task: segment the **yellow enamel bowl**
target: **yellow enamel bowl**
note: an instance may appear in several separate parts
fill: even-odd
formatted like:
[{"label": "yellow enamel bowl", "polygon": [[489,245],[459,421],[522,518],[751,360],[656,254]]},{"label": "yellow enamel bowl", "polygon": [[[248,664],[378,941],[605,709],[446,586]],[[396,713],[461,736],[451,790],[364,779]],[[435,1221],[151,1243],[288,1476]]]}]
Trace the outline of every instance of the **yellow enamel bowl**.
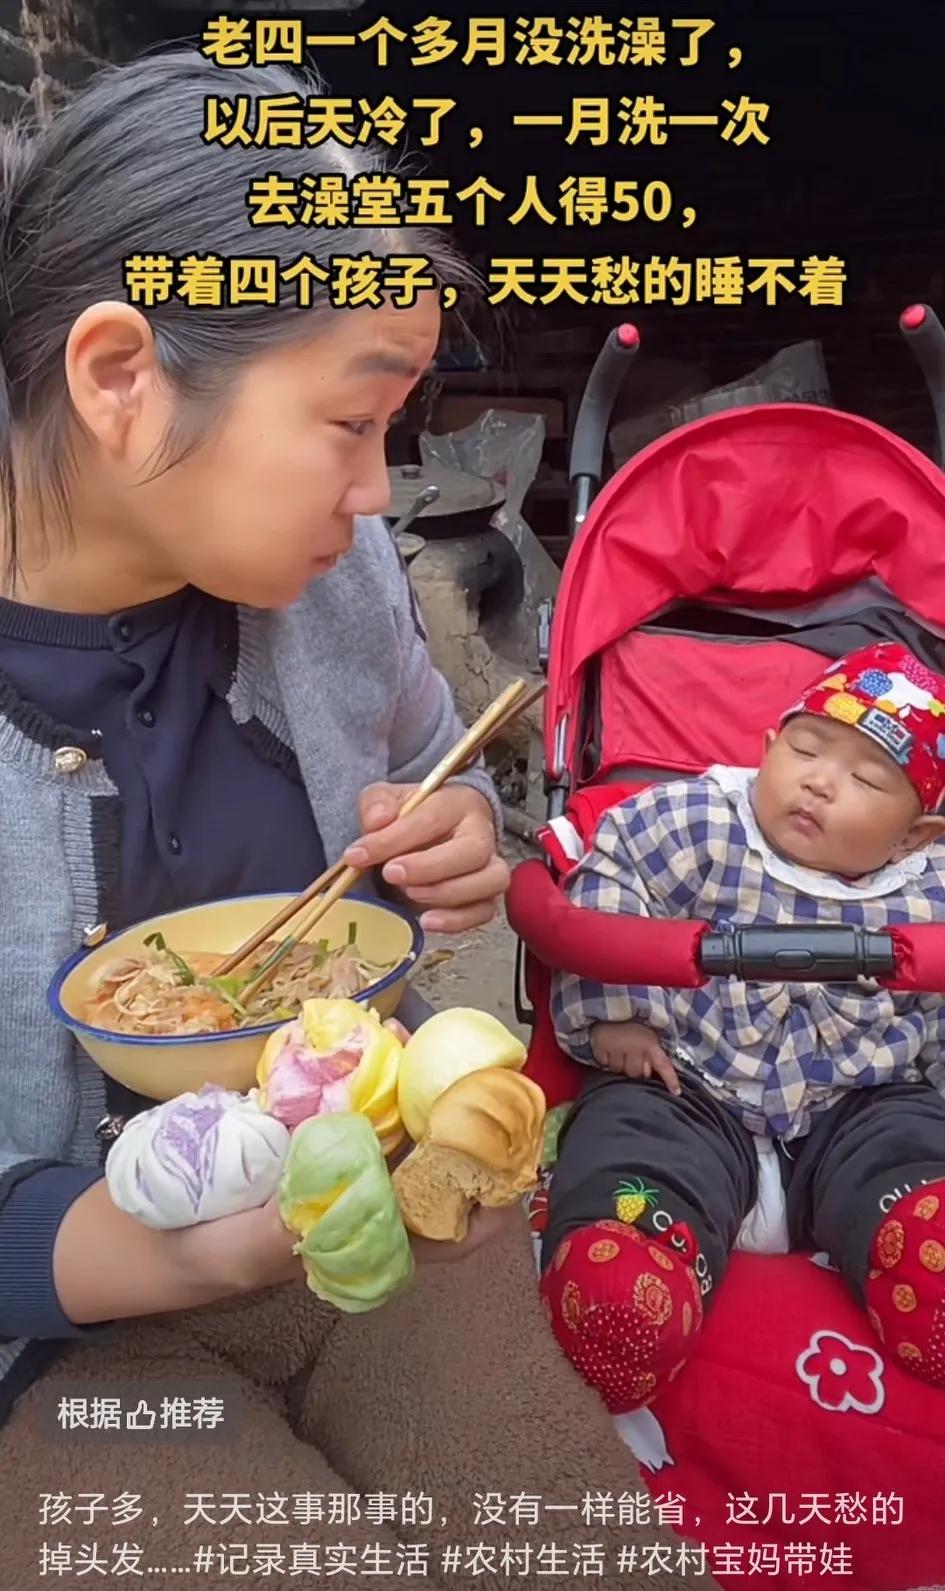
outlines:
[{"label": "yellow enamel bowl", "polygon": [[[95,977],[108,962],[142,953],[151,934],[162,933],[167,944],[186,959],[188,953],[208,951],[223,957],[237,948],[294,897],[269,894],[234,898],[159,916],[110,936],[94,949],[80,951],[62,966],[49,989],[49,1003],[54,1014],[75,1036],[89,1056],[107,1075],[145,1098],[162,1102],[211,1082],[241,1093],[255,1086],[257,1062],[268,1037],[282,1022],[239,1031],[175,1037],[123,1035],[91,1026],[82,1019]],[[329,941],[332,948],[347,943],[352,924],[364,959],[391,967],[386,975],[355,998],[386,1019],[395,1013],[423,948],[423,935],[417,924],[402,910],[383,901],[350,895],[335,904],[306,938]]]}]

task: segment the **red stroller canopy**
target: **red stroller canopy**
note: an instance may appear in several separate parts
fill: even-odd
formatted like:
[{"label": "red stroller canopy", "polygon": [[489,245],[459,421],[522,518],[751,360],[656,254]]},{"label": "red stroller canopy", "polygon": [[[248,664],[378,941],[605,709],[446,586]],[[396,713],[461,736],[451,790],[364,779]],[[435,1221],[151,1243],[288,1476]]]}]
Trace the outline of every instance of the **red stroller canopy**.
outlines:
[{"label": "red stroller canopy", "polygon": [[730,411],[690,424],[655,442],[621,470],[595,500],[567,561],[555,610],[546,711],[546,759],[554,774],[571,765],[585,665],[627,632],[673,604],[685,601],[760,609],[806,604],[871,580],[879,582],[922,622],[945,628],[945,476],[918,450],[870,421],[818,406],[779,404]]}]

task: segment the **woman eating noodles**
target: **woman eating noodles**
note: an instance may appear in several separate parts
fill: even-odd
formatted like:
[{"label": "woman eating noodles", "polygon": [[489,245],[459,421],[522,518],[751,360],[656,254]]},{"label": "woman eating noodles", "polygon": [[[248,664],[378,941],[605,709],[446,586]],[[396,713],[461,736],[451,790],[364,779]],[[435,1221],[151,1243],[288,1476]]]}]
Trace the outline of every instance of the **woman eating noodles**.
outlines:
[{"label": "woman eating noodles", "polygon": [[[114,1565],[117,1544],[138,1541],[145,1566],[188,1567],[202,1543],[244,1544],[242,1584],[273,1584],[252,1543],[302,1543],[323,1555],[340,1542],[361,1555],[378,1542],[393,1554],[371,1583],[393,1587],[406,1543],[550,1540],[555,1527],[475,1519],[475,1493],[531,1494],[568,1507],[567,1542],[602,1541],[615,1554],[639,1533],[625,1523],[582,1521],[581,1501],[592,1488],[620,1495],[639,1482],[630,1456],[543,1326],[523,1219],[480,1211],[465,1243],[417,1250],[462,1264],[422,1266],[412,1293],[374,1316],[342,1317],[312,1296],[274,1204],[181,1231],[151,1231],[113,1206],[103,1174],[102,1118],[142,1107],[109,1084],[50,1013],[45,992],[58,965],[87,939],[167,911],[233,895],[298,891],[341,856],[399,894],[429,930],[459,934],[489,921],[506,886],[493,788],[481,767],[449,783],[411,816],[398,816],[404,798],[462,733],[445,681],[433,669],[383,513],[388,500],[384,431],[434,357],[441,331],[438,293],[427,291],[411,306],[333,310],[316,284],[311,305],[195,308],[176,295],[139,309],[124,296],[124,263],[141,255],[275,257],[284,272],[303,251],[327,269],[334,256],[427,254],[441,286],[467,278],[440,235],[366,228],[253,228],[244,196],[276,167],[285,179],[347,178],[380,165],[365,149],[221,147],[200,137],[208,94],[297,95],[301,84],[276,67],[223,75],[193,52],[173,51],[103,74],[37,135],[3,132],[0,234],[0,473],[4,594],[0,607],[0,1304],[0,1586],[25,1587],[40,1575],[43,1543],[80,1555],[96,1540],[101,1561]],[[52,1394],[175,1397],[185,1381],[192,1396],[222,1390],[238,1413],[232,1435],[164,1444],[100,1429],[88,1443],[57,1432]],[[433,1494],[435,1519],[308,1509],[292,1513],[291,1498],[346,1493]],[[96,1518],[62,1507],[51,1522],[40,1494],[106,1499]],[[184,1508],[187,1494],[249,1497],[238,1515]],[[136,1523],[112,1519],[109,1500],[133,1491],[142,1498]],[[538,1556],[520,1560],[519,1586],[544,1584]],[[259,1498],[287,1497],[282,1524],[259,1515]],[[475,1577],[483,1587],[508,1583],[498,1567]],[[650,1585],[650,1573],[623,1574],[621,1586]],[[435,1552],[424,1580],[445,1584]]]}]

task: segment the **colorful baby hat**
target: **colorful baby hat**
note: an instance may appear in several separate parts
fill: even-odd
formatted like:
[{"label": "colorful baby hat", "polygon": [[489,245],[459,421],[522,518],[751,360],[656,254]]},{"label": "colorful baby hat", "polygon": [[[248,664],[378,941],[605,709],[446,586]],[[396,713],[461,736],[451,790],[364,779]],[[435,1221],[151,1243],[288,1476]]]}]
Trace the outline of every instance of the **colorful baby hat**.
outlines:
[{"label": "colorful baby hat", "polygon": [[801,713],[827,717],[852,725],[872,738],[901,767],[917,791],[925,812],[937,812],[945,795],[945,679],[933,673],[902,645],[890,641],[869,646],[831,664],[782,718],[781,723]]}]

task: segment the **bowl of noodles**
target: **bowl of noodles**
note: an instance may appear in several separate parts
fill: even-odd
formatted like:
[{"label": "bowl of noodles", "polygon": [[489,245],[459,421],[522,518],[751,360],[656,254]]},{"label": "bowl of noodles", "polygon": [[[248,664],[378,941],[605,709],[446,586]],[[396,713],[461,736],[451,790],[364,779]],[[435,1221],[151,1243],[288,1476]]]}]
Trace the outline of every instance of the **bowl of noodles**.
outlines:
[{"label": "bowl of noodles", "polygon": [[383,1020],[394,1014],[424,946],[422,932],[408,913],[390,903],[353,895],[344,897],[282,958],[268,984],[246,1002],[240,997],[291,928],[280,930],[228,977],[215,977],[216,966],[255,933],[294,897],[269,894],[235,898],[165,914],[107,937],[95,949],[79,951],[61,967],[49,990],[50,1007],[104,1073],[145,1098],[163,1102],[210,1082],[243,1093],[255,1085],[257,1061],[271,1032],[296,1016],[306,998],[349,998],[371,1006]]}]

